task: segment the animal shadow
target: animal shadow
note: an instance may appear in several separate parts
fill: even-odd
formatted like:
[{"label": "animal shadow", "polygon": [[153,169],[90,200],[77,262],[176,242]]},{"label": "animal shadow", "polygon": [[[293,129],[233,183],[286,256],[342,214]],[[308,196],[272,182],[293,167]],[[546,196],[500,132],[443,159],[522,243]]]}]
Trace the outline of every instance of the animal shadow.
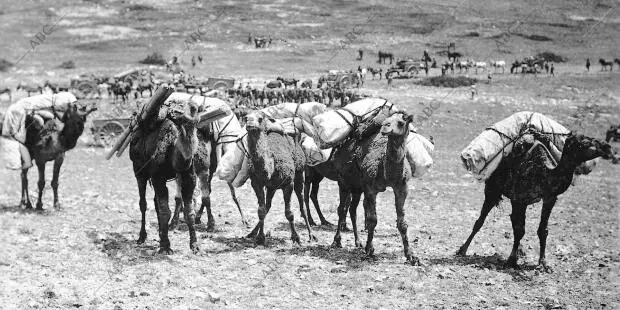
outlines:
[{"label": "animal shadow", "polygon": [[58,210],[53,210],[53,207],[49,207],[48,209],[38,210],[34,208],[28,209],[22,207],[18,204],[0,203],[0,214],[7,213],[14,213],[29,214],[50,215],[54,212],[51,211],[55,211],[58,212]]},{"label": "animal shadow", "polygon": [[520,263],[517,268],[511,267],[506,265],[507,258],[505,258],[496,253],[496,254],[489,256],[471,255],[463,256],[453,255],[445,257],[435,258],[428,259],[429,264],[438,265],[455,266],[453,265],[464,266],[471,266],[477,269],[486,269],[504,273],[510,275],[517,281],[527,281],[532,280],[528,272],[536,270],[537,266],[532,264]]},{"label": "animal shadow", "polygon": [[158,245],[154,244],[146,244],[138,245],[135,240],[130,240],[122,234],[115,232],[105,232],[89,231],[85,233],[98,248],[102,252],[106,254],[108,259],[114,260],[115,262],[126,265],[134,265],[142,263],[146,261],[161,260],[167,260],[171,262],[173,261],[165,255],[157,255]]}]

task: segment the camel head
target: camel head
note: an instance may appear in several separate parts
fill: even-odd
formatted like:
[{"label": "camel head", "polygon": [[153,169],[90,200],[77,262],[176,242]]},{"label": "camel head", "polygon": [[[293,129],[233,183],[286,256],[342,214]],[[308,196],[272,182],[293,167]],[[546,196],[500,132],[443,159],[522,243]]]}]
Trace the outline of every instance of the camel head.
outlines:
[{"label": "camel head", "polygon": [[248,132],[255,131],[261,131],[261,130],[265,131],[270,123],[274,123],[275,121],[274,119],[270,118],[262,112],[253,112],[243,117],[243,120],[246,125],[246,129]]},{"label": "camel head", "polygon": [[[77,103],[73,104],[68,104],[67,108],[63,115],[60,118],[64,124],[70,123],[81,124],[83,125],[86,121],[87,116],[98,109],[94,106],[89,108],[90,107],[84,106],[78,107]],[[53,110],[54,114],[57,115],[55,110]]]},{"label": "camel head", "polygon": [[400,136],[402,137],[407,135],[409,131],[409,124],[413,121],[413,116],[408,114],[404,112],[397,112],[392,115],[385,120],[382,124],[381,132],[383,135],[394,136]]},{"label": "camel head", "polygon": [[616,152],[613,147],[609,144],[600,140],[579,134],[571,134],[566,140],[564,145],[563,154],[569,155],[579,163],[594,159],[594,158],[601,157],[604,159],[609,159],[614,160],[615,158]]}]

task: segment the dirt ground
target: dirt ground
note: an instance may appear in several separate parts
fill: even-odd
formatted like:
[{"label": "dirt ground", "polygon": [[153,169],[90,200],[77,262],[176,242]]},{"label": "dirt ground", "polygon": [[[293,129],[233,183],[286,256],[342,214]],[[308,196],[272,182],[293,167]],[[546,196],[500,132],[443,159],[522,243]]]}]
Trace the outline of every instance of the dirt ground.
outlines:
[{"label": "dirt ground", "polygon": [[[105,161],[106,149],[89,146],[92,139],[87,128],[77,148],[67,153],[60,179],[61,211],[52,208],[51,164],[47,171],[43,213],[19,210],[20,174],[0,168],[0,309],[246,309],[250,308],[443,309],[620,309],[620,258],[619,167],[601,159],[592,174],[582,176],[561,196],[551,216],[546,259],[555,271],[551,274],[539,273],[536,268],[539,246],[536,234],[541,204],[529,206],[521,270],[503,267],[512,245],[509,202],[503,201],[490,215],[464,258],[453,255],[469,234],[482,206],[484,185],[475,181],[461,166],[458,154],[484,128],[520,110],[541,111],[573,130],[602,139],[609,124],[620,124],[620,73],[599,72],[598,56],[609,58],[618,42],[616,20],[606,20],[598,25],[581,17],[602,16],[606,9],[590,3],[587,11],[573,1],[548,1],[546,16],[532,15],[527,3],[476,2],[466,11],[452,1],[422,1],[413,6],[396,1],[373,12],[381,18],[405,9],[410,13],[395,16],[391,23],[370,22],[373,26],[329,62],[334,46],[357,23],[368,20],[370,3],[334,2],[328,17],[321,1],[314,10],[304,3],[252,2],[249,7],[230,2],[213,5],[175,1],[160,1],[150,9],[137,12],[125,8],[146,2],[100,1],[100,7],[88,1],[71,7],[70,2],[58,1],[50,18],[67,14],[61,27],[12,71],[0,73],[3,83],[14,87],[20,80],[60,80],[82,72],[120,72],[156,49],[172,55],[196,26],[183,21],[182,17],[198,22],[216,7],[228,8],[230,16],[212,26],[212,37],[191,48],[190,54],[201,52],[208,60],[194,69],[194,73],[260,80],[282,74],[316,78],[327,69],[374,65],[376,48],[419,55],[426,46],[448,41],[451,34],[475,30],[487,36],[520,19],[528,31],[552,35],[554,42],[525,42],[520,36],[509,40],[507,62],[547,49],[567,56],[570,61],[556,65],[556,76],[495,74],[491,84],[486,84],[486,75],[468,74],[483,80],[473,101],[469,88],[445,89],[413,85],[413,80],[395,80],[392,89],[386,89],[386,81],[367,81],[361,91],[385,97],[413,114],[420,115],[433,99],[440,103],[428,120],[419,126],[419,133],[435,138],[434,168],[422,178],[410,181],[406,207],[410,242],[423,267],[406,266],[390,189],[378,196],[378,221],[374,260],[365,259],[363,250],[354,247],[352,233],[343,233],[343,249],[329,248],[335,232],[334,226],[313,227],[319,241],[309,242],[294,198],[295,220],[303,245],[292,245],[280,192],[274,197],[274,205],[266,220],[267,246],[257,246],[244,237],[247,233],[224,182],[214,179],[212,197],[217,231],[209,232],[199,225],[200,253],[191,254],[186,226],[170,234],[174,255],[158,255],[157,220],[148,189],[147,243],[136,245],[140,222],[137,188],[128,156]],[[0,49],[16,60],[50,9],[39,3],[4,9],[3,32],[22,49]],[[249,29],[266,34],[277,25],[278,35],[298,47],[280,43],[262,51],[244,45]],[[337,223],[338,192],[336,183],[324,180],[318,196],[329,222]],[[456,38],[463,50],[483,60],[500,56],[487,53],[488,38]],[[243,209],[253,225],[257,221],[255,197],[249,183],[236,190]],[[353,59],[358,47],[368,48],[367,61],[358,62]],[[79,68],[65,71],[54,67],[73,58]],[[36,197],[36,168],[29,171],[31,197]],[[593,62],[592,72],[584,72],[583,61],[588,56]],[[0,104],[4,109],[9,103],[3,95]],[[255,9],[256,17],[250,20],[248,10]],[[425,24],[434,27],[426,33]]]}]

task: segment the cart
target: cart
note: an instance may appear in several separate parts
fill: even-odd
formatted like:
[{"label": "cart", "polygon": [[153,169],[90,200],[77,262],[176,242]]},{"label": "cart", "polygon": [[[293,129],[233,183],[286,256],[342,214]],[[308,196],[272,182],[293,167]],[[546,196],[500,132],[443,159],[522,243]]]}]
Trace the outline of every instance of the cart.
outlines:
[{"label": "cart", "polygon": [[93,120],[93,126],[91,129],[95,142],[105,147],[111,147],[115,144],[116,140],[130,124],[132,118],[115,118],[111,119],[99,119]]}]

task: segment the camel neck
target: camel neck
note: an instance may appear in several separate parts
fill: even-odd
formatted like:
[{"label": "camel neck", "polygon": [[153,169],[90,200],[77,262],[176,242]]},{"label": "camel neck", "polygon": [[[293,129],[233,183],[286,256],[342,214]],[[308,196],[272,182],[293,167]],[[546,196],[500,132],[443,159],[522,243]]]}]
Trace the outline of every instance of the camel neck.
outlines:
[{"label": "camel neck", "polygon": [[388,173],[395,172],[400,175],[403,167],[404,159],[406,155],[406,151],[405,146],[406,135],[404,136],[392,136],[388,137],[386,155],[385,162],[385,172]]},{"label": "camel neck", "polygon": [[193,132],[194,130],[193,126],[187,125],[178,126],[179,132],[175,146],[179,152],[183,159],[188,160],[193,157],[193,152],[195,147],[192,140],[193,136]]},{"label": "camel neck", "polygon": [[260,151],[258,150],[261,146],[261,141],[260,141],[263,137],[264,133],[260,130],[251,130],[247,132],[248,142],[248,152],[250,156],[254,159],[258,157],[259,157]]},{"label": "camel neck", "polygon": [[556,168],[552,170],[549,176],[549,181],[552,186],[559,194],[564,192],[569,187],[572,182],[575,171],[580,162],[568,154],[572,152],[565,149],[559,162]]}]

